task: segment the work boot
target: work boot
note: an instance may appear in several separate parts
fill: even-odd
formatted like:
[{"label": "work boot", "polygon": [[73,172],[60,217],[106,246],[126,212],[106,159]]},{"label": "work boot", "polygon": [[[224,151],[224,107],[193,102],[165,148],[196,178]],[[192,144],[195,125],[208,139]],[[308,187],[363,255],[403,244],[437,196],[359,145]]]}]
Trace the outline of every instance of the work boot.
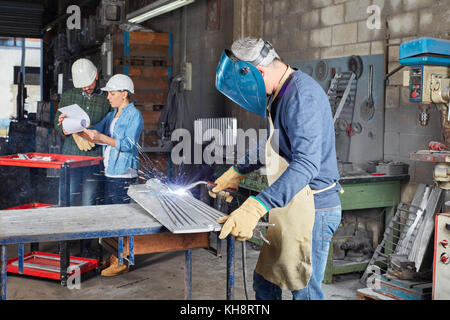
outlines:
[{"label": "work boot", "polygon": [[120,266],[118,262],[119,262],[118,258],[113,255],[111,255],[109,262],[109,267],[101,271],[101,275],[107,277],[109,277],[119,275],[128,272],[129,270],[128,266],[125,264],[121,265]]}]

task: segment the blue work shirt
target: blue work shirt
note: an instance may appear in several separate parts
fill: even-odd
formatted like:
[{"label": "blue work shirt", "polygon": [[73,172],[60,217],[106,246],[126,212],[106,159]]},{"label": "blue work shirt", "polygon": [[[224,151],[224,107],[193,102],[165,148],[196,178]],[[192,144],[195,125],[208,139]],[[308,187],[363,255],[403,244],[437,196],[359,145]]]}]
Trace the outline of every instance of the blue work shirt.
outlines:
[{"label": "blue work shirt", "polygon": [[[115,147],[111,147],[107,169],[105,168],[107,174],[114,175],[118,175],[126,173],[129,168],[138,169],[138,150],[137,146],[144,122],[141,112],[134,106],[134,103],[130,103],[122,109],[122,113],[118,119],[114,128],[114,132],[112,138],[115,139],[116,145]],[[99,122],[91,128],[96,130],[105,135],[111,136],[109,131],[111,123],[117,113],[118,109],[115,108],[107,114],[104,119]],[[105,150],[106,146],[105,144],[103,151]]]},{"label": "blue work shirt", "polygon": [[[300,190],[309,184],[312,190],[319,190],[336,183],[336,187],[318,194],[314,195],[315,209],[333,208],[340,205],[340,199],[338,195],[340,188],[335,143],[335,132],[331,109],[327,95],[319,84],[311,77],[300,71],[295,71],[287,80],[272,104],[270,110],[275,130],[279,129],[279,154],[290,164],[285,172],[270,186],[258,194],[256,198],[266,205],[269,210],[273,208],[286,206]],[[262,166],[260,159],[254,165],[248,160],[256,156],[249,154],[235,166],[238,172],[245,174],[252,172]],[[264,156],[264,152],[258,152],[258,155]],[[263,147],[260,143],[259,148]]]}]

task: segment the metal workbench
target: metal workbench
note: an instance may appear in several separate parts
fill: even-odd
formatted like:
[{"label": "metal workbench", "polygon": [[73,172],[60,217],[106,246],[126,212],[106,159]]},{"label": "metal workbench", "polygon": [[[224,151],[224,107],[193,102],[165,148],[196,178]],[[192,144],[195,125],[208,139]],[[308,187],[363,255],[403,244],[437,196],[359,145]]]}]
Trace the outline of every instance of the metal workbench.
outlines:
[{"label": "metal workbench", "polygon": [[[54,207],[33,209],[0,211],[0,262],[1,266],[0,289],[0,299],[6,299],[7,279],[7,245],[19,244],[19,252],[22,251],[22,256],[19,255],[19,273],[23,273],[23,244],[28,243],[53,241],[64,242],[72,240],[101,238],[118,237],[119,249],[118,256],[120,265],[124,263],[123,248],[124,237],[128,237],[128,265],[134,265],[134,235],[165,234],[172,236],[170,232],[137,204],[122,204],[118,205],[87,206],[77,207]],[[185,250],[185,279],[186,283],[185,298],[191,299],[192,277],[192,247],[186,246]],[[227,298],[233,298],[234,282],[234,255],[232,250],[227,250],[227,284],[231,283],[231,287],[227,289]],[[67,270],[70,260],[67,253],[67,257],[61,257],[61,270]],[[230,236],[226,243],[232,248],[234,239]]]}]

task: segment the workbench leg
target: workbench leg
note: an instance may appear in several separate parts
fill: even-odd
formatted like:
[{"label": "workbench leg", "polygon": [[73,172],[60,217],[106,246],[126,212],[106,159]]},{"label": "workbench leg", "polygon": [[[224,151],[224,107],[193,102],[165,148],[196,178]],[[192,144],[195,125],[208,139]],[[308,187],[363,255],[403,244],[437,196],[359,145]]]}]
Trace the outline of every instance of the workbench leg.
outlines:
[{"label": "workbench leg", "polygon": [[226,299],[229,300],[234,300],[234,285],[235,275],[234,254],[234,241],[235,241],[233,236],[229,235],[227,238],[227,286]]},{"label": "workbench leg", "polygon": [[119,237],[118,240],[118,263],[119,265],[123,265],[123,237]]},{"label": "workbench leg", "polygon": [[185,253],[185,300],[191,300],[192,288],[192,250],[186,250]]},{"label": "workbench leg", "polygon": [[134,236],[129,236],[128,238],[129,244],[128,257],[129,265],[134,265]]},{"label": "workbench leg", "polygon": [[6,250],[6,246],[2,244],[1,249],[1,253],[0,262],[1,266],[0,279],[0,300],[6,300],[7,280],[7,267]]},{"label": "workbench leg", "polygon": [[71,205],[70,200],[70,168],[69,166],[66,162],[65,164],[61,166],[60,176],[59,181],[58,205],[61,207],[67,207]]},{"label": "workbench leg", "polygon": [[24,246],[23,244],[19,244],[18,251],[18,270],[19,274],[23,274],[24,270]]},{"label": "workbench leg", "polygon": [[222,241],[219,237],[219,233],[217,233],[217,240],[216,242],[217,246],[216,244],[217,250],[217,256],[220,257],[222,256]]},{"label": "workbench leg", "polygon": [[60,278],[62,287],[67,285],[68,275],[67,270],[68,272],[68,268],[70,265],[70,254],[68,246],[68,243],[65,241],[61,241],[63,242],[59,242],[60,260]]}]

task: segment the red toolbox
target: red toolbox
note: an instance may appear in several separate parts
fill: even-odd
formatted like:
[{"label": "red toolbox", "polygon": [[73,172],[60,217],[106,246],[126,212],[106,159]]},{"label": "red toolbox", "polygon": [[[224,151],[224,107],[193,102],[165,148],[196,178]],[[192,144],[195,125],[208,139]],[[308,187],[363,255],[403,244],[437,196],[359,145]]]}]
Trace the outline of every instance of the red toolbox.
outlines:
[{"label": "red toolbox", "polygon": [[[60,280],[60,256],[61,255],[36,251],[33,251],[23,256],[23,274],[26,275],[52,279]],[[81,274],[85,273],[94,269],[98,268],[100,264],[98,259],[92,259],[70,256],[70,266],[75,266],[79,268]],[[19,264],[20,252],[18,257],[9,259],[7,262],[7,272],[19,274]],[[50,204],[34,203],[8,208],[3,210],[16,210],[49,207],[54,206]],[[75,271],[74,269],[68,276],[72,275]]]},{"label": "red toolbox", "polygon": [[29,203],[31,204],[22,205],[5,209],[3,210],[13,210],[28,209],[39,208],[46,207],[50,207],[54,205],[50,204],[34,203],[33,203]]},{"label": "red toolbox", "polygon": [[[42,252],[34,251],[24,255],[23,275],[26,275],[39,277],[60,280],[60,255]],[[80,275],[99,267],[99,260],[70,256],[70,266],[77,266],[80,270]],[[19,264],[18,257],[8,260],[7,265],[7,272],[19,274]],[[76,272],[72,271],[69,275],[69,276]]]},{"label": "red toolbox", "polygon": [[21,166],[26,167],[47,168],[60,169],[65,163],[69,164],[70,168],[85,167],[85,166],[98,165],[103,158],[101,157],[75,156],[77,155],[50,154],[42,153],[24,153],[26,154],[21,154],[0,156],[0,165],[11,166]]}]

